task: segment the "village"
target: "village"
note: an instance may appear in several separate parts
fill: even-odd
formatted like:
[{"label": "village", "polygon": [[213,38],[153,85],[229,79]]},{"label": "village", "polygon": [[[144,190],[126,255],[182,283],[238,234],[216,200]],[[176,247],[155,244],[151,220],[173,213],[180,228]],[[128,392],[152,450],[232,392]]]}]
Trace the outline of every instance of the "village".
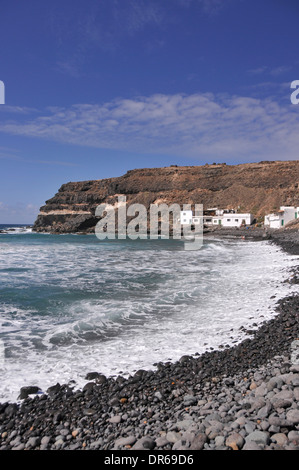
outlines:
[{"label": "village", "polygon": [[[229,209],[209,208],[200,213],[195,213],[191,210],[180,211],[180,221],[182,225],[194,225],[203,224],[204,227],[215,227],[236,228],[250,226],[256,221],[254,214],[250,213],[240,213],[233,209]],[[294,221],[299,218],[299,207],[291,206],[281,206],[280,209],[272,213],[265,215],[263,224],[265,228],[278,229],[283,227],[290,222]]]}]

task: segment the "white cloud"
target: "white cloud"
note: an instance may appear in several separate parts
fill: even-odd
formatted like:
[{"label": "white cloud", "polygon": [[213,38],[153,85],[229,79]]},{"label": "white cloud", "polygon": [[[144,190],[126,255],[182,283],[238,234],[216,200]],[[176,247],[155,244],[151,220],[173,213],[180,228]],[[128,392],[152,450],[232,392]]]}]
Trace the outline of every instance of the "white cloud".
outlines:
[{"label": "white cloud", "polygon": [[282,105],[270,98],[264,100],[245,96],[217,95],[209,93],[191,95],[179,94],[172,95],[156,94],[151,96],[132,99],[119,99],[102,104],[79,104],[66,108],[50,108],[44,114],[30,120],[27,117],[15,122],[9,121],[0,125],[0,131],[7,133],[56,141],[80,146],[119,150],[150,154],[176,155],[183,157],[191,157],[227,161],[235,159],[247,161],[253,158],[286,160],[298,158],[299,136],[299,109],[290,103]]}]

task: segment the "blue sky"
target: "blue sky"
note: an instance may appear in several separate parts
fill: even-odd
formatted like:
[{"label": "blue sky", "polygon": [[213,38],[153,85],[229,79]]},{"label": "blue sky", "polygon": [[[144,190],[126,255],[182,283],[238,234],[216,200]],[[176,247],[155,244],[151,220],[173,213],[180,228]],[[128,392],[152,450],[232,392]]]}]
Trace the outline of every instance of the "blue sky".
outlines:
[{"label": "blue sky", "polygon": [[297,0],[55,0],[49,2],[36,0],[1,2],[0,31],[0,79],[5,85],[5,104],[0,105],[0,223],[33,223],[42,204],[56,193],[61,183],[118,176],[133,168],[167,166],[171,164],[194,165],[217,162],[232,164],[265,160],[298,160],[299,136],[299,106],[291,103],[291,82],[299,79],[298,33],[299,4]]}]

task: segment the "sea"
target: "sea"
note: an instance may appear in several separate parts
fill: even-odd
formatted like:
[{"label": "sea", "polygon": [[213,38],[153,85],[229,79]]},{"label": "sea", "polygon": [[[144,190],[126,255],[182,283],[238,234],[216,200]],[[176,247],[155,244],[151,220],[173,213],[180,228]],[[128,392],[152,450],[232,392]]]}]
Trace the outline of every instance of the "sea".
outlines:
[{"label": "sea", "polygon": [[295,286],[285,281],[298,261],[298,256],[291,256],[267,241],[249,241],[240,237],[232,238],[204,237],[203,247],[197,251],[186,251],[182,240],[100,240],[94,235],[57,235],[33,232],[30,227],[22,225],[0,225],[0,402],[18,402],[20,388],[29,385],[38,386],[44,394],[48,387],[57,383],[70,385],[75,389],[85,386],[87,373],[96,371],[107,376],[128,376],[140,369],[155,370],[159,362],[177,361],[184,355],[194,356],[210,350],[228,347],[240,342],[262,323],[277,314],[275,307],[279,299],[294,292]]}]

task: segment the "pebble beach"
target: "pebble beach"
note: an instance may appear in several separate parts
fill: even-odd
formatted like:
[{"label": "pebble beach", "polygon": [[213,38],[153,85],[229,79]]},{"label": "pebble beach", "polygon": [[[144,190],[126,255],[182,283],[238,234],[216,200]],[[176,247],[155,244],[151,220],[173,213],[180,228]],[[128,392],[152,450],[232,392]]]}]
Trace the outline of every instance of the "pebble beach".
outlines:
[{"label": "pebble beach", "polygon": [[[103,376],[99,371],[90,371],[86,376],[86,385],[80,390],[76,390],[69,384],[55,384],[42,394],[34,387],[23,387],[20,391],[20,400],[16,403],[0,403],[0,450],[53,450],[154,451],[241,450],[299,450],[299,295],[293,295],[278,301],[277,306],[277,315],[254,330],[247,332],[249,337],[234,347],[223,345],[220,349],[193,356],[182,356],[178,362],[157,363],[155,371],[138,370],[133,376],[112,378]],[[276,232],[269,240],[296,257],[299,253],[299,233],[295,231]],[[299,285],[299,266],[285,282]]]}]

